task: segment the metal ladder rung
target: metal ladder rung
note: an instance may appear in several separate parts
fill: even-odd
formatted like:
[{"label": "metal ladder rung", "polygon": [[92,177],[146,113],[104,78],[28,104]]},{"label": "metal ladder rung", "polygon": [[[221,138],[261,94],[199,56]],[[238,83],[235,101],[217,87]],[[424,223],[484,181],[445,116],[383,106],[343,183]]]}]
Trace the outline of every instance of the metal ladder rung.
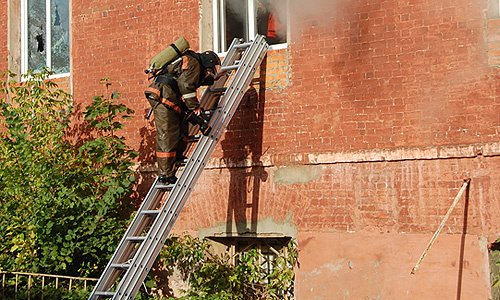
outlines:
[{"label": "metal ladder rung", "polygon": [[172,188],[176,185],[174,184],[165,184],[167,185],[159,183],[153,188],[160,189],[164,189],[169,190],[174,189]]},{"label": "metal ladder rung", "polygon": [[217,93],[224,93],[227,89],[227,87],[221,87],[219,88],[210,88],[210,92]]},{"label": "metal ladder rung", "polygon": [[115,264],[111,264],[112,269],[113,268],[123,269],[127,269],[131,266],[130,265],[129,263],[117,263]]},{"label": "metal ladder rung", "polygon": [[239,65],[231,65],[229,66],[225,66],[221,67],[222,72],[223,71],[226,71],[235,70],[239,68]]},{"label": "metal ladder rung", "polygon": [[144,236],[130,236],[125,238],[127,239],[125,240],[132,242],[141,242],[145,240],[147,238]]},{"label": "metal ladder rung", "polygon": [[189,159],[182,159],[184,160],[179,160],[174,163],[178,166],[185,166],[187,164],[188,160]]},{"label": "metal ladder rung", "polygon": [[115,292],[103,291],[102,291],[95,292],[95,295],[98,296],[104,296],[111,297],[115,295],[117,293]]},{"label": "metal ladder rung", "polygon": [[251,45],[252,45],[253,41],[249,41],[251,42],[243,43],[239,44],[234,46],[234,48],[238,49],[247,48]]},{"label": "metal ladder rung", "polygon": [[200,140],[201,136],[200,134],[196,134],[198,135],[188,136],[187,141],[187,142],[191,143],[198,142]]},{"label": "metal ladder rung", "polygon": [[160,213],[162,211],[160,210],[145,210],[141,211],[141,214],[148,215],[156,215]]}]

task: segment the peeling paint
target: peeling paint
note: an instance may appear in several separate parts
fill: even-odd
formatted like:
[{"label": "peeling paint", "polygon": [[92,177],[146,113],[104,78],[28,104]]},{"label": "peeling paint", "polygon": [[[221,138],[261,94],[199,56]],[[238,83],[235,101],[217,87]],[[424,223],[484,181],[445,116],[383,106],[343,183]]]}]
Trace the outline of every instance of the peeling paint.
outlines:
[{"label": "peeling paint", "polygon": [[346,260],[345,259],[341,259],[334,263],[328,263],[312,270],[310,273],[310,276],[319,276],[323,274],[324,272],[331,273],[336,273],[342,270],[344,266]]},{"label": "peeling paint", "polygon": [[290,185],[293,184],[303,184],[311,182],[320,178],[323,172],[322,166],[285,166],[277,169],[274,174],[274,182],[278,184]]},{"label": "peeling paint", "polygon": [[[292,222],[292,216],[289,212],[286,218],[283,222],[279,222],[271,218],[267,218],[259,220],[257,226],[257,232],[247,232],[252,234],[256,234],[263,237],[268,236],[286,236],[295,238],[297,235],[297,230],[296,226]],[[226,224],[224,223],[208,228],[200,229],[198,232],[198,236],[202,238],[209,236],[223,236],[228,234]],[[237,233],[237,224],[233,224],[232,233]]]}]

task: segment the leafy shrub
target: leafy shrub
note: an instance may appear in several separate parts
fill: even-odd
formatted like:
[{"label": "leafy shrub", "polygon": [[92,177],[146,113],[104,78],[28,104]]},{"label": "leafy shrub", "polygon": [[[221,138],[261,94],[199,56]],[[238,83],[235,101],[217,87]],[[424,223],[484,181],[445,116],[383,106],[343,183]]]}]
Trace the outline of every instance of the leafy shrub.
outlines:
[{"label": "leafy shrub", "polygon": [[490,274],[492,293],[492,300],[500,300],[500,239],[497,239],[490,247],[490,266],[491,274]]},{"label": "leafy shrub", "polygon": [[228,254],[219,255],[212,252],[209,242],[185,235],[177,238],[169,238],[161,254],[161,262],[171,274],[175,268],[180,271],[184,280],[189,284],[189,288],[185,291],[185,295],[181,299],[188,299],[192,300],[203,299],[232,300],[239,299],[243,300],[272,299],[289,299],[290,294],[293,294],[294,270],[298,254],[295,241],[291,240],[286,247],[288,255],[279,254],[273,263],[273,271],[269,274],[259,264],[259,253],[254,249],[239,254],[236,265],[232,263]]},{"label": "leafy shrub", "polygon": [[116,93],[110,97],[97,96],[84,112],[84,128],[88,128],[88,132],[70,132],[76,139],[67,138],[73,108],[71,96],[47,78],[51,72],[46,71],[39,73],[27,73],[22,82],[6,81],[0,82],[4,96],[0,101],[0,270],[60,274],[68,274],[74,276],[98,276],[114,250],[126,227],[128,216],[119,214],[129,204],[128,197],[135,179],[131,167],[136,153],[127,147],[123,138],[116,135],[116,131],[122,128],[119,117],[125,118],[133,112],[122,104],[115,104]]}]

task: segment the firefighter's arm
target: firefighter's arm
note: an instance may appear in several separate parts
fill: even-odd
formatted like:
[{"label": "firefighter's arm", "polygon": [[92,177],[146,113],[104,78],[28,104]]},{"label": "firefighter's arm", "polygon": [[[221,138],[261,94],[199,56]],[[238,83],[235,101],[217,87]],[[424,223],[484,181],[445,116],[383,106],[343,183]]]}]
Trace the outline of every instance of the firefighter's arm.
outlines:
[{"label": "firefighter's arm", "polygon": [[178,78],[178,84],[181,95],[187,106],[189,110],[193,110],[197,114],[201,113],[200,105],[198,100],[196,91],[198,86],[199,78],[201,70],[199,63],[195,59],[187,55],[183,57],[182,72]]}]

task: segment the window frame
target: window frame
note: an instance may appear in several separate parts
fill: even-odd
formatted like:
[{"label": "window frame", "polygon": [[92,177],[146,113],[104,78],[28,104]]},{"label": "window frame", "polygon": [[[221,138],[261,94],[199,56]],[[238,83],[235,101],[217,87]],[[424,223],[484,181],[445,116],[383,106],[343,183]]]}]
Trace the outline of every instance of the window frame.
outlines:
[{"label": "window frame", "polygon": [[[28,51],[28,0],[21,0],[20,7],[21,11],[21,15],[20,42],[20,50],[21,54],[20,61],[20,68],[21,74],[26,74],[29,68],[28,69],[29,64],[28,59],[29,56]],[[46,12],[45,20],[46,32],[45,40],[46,54],[46,67],[50,68],[52,64],[52,41],[51,18],[51,8],[52,0],[46,0],[45,10]],[[71,73],[71,55],[69,55],[69,72],[59,73],[51,75],[49,78],[56,78],[69,77]],[[68,0],[68,8],[69,10],[68,15],[71,19],[71,0]],[[71,20],[69,20],[69,31],[68,33],[71,37]],[[68,46],[71,47],[71,42]]]},{"label": "window frame", "polygon": [[[240,256],[245,253],[253,249],[257,250],[259,258],[259,267],[263,269],[265,273],[269,275],[273,272],[275,265],[274,261],[280,255],[285,256],[289,256],[287,245],[292,239],[293,237],[279,234],[269,234],[265,236],[251,234],[249,235],[224,235],[206,236],[205,239],[209,240],[216,248],[219,246],[220,252],[228,254],[231,260],[231,264],[234,266],[238,265]],[[293,292],[287,295],[293,297]],[[290,266],[288,267],[292,268],[295,266]],[[281,291],[285,292],[289,293],[289,291]],[[292,283],[294,287],[296,285]]]},{"label": "window frame", "polygon": [[[213,0],[212,4],[213,36],[213,47],[214,51],[220,54],[226,53],[228,51],[221,50],[230,46],[225,44],[226,42],[225,34],[221,27],[221,23],[225,21],[225,0]],[[255,0],[242,0],[246,2],[246,11],[248,15],[248,27],[247,32],[249,37],[255,37],[257,31],[255,3]],[[273,50],[284,49],[288,47],[289,35],[289,30],[287,30],[287,36],[286,41],[288,42],[270,45],[270,49]],[[290,0],[281,0],[287,2],[287,8],[286,15],[289,16]],[[288,29],[288,16],[285,25]]]}]

